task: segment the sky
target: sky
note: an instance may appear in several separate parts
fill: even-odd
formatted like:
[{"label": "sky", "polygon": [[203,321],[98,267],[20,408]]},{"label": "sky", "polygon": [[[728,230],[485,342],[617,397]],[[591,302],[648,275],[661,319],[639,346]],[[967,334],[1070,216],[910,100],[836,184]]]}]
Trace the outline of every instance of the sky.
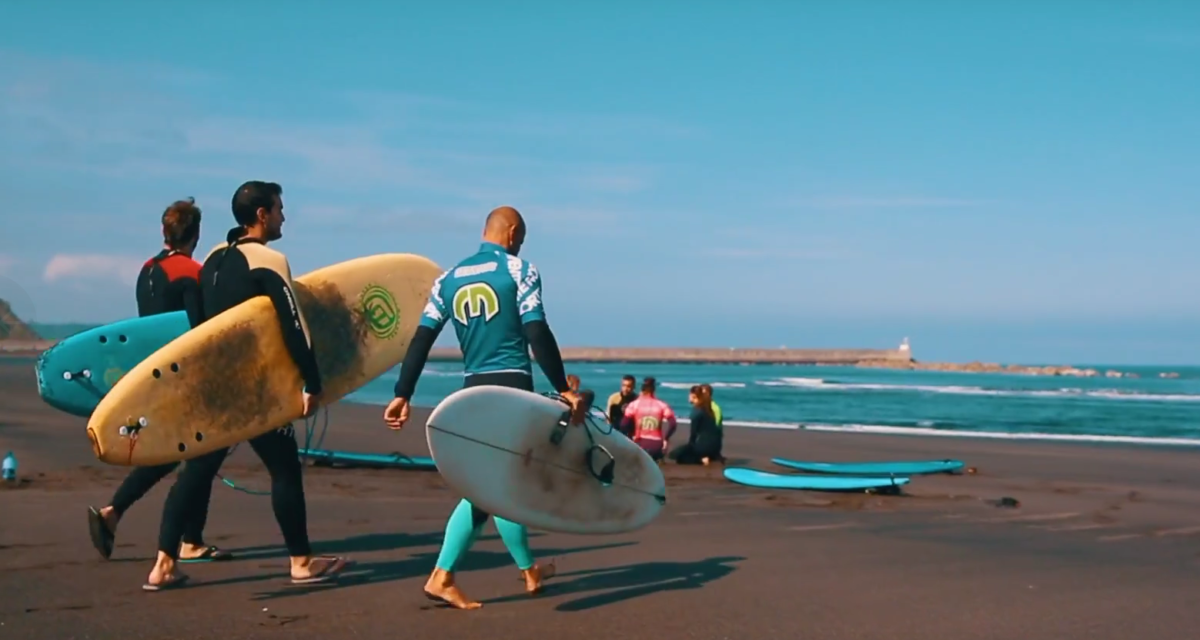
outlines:
[{"label": "sky", "polygon": [[14,2],[0,23],[0,294],[34,320],[106,322],[136,315],[132,284],[141,263],[160,248],[159,215],[172,200],[193,195],[204,212],[200,254],[224,238],[234,189],[248,178],[282,183],[287,221],[279,245],[297,274],[354,257],[383,252],[418,252],[447,267],[475,251],[486,212],[505,203],[523,212],[530,231],[522,255],[540,268],[549,319],[562,345],[892,347],[908,336],[918,360],[1200,364],[1200,2],[711,2],[315,2],[117,0],[107,3]]}]

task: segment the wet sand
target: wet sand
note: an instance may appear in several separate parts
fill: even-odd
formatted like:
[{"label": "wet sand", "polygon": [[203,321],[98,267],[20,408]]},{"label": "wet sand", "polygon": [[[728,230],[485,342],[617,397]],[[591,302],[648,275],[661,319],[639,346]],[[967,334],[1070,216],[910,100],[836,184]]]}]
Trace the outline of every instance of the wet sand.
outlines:
[{"label": "wet sand", "polygon": [[[132,508],[121,524],[112,560],[103,561],[88,543],[85,507],[105,503],[127,470],[95,461],[83,431],[85,420],[53,411],[37,398],[31,362],[0,361],[0,454],[11,449],[20,457],[22,484],[0,491],[0,638],[191,638],[513,638],[709,638],[868,639],[892,638],[1149,640],[1191,638],[1200,622],[1194,594],[1200,558],[1200,465],[1193,450],[797,432],[730,428],[725,439],[729,463],[776,471],[769,458],[844,460],[957,457],[980,470],[977,475],[917,477],[900,497],[755,490],[723,481],[719,469],[667,467],[670,501],[661,518],[643,531],[601,538],[535,533],[531,541],[539,558],[557,558],[559,573],[541,598],[524,597],[516,570],[490,525],[459,576],[460,586],[486,606],[472,613],[434,607],[420,594],[456,497],[434,472],[306,468],[310,530],[317,552],[349,553],[358,563],[337,587],[297,588],[286,584],[286,562],[268,498],[216,486],[207,531],[208,540],[239,554],[234,562],[185,566],[193,584],[167,593],[140,592],[152,559],[161,507],[173,475]],[[398,435],[381,425],[381,408],[344,403],[331,406],[325,448],[427,455],[420,417]],[[267,489],[267,478],[246,446],[227,461],[223,474],[255,490]],[[1021,501],[1018,508],[997,507],[991,502],[1006,495]]]}]

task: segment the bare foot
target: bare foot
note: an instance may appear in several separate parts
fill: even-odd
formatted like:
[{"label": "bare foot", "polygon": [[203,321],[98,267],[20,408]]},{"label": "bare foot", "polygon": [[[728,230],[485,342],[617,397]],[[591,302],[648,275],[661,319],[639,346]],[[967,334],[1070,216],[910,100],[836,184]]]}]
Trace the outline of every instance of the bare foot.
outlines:
[{"label": "bare foot", "polygon": [[462,610],[471,610],[481,608],[482,603],[471,600],[456,587],[452,574],[436,568],[424,587],[426,597],[432,600],[441,602]]},{"label": "bare foot", "polygon": [[544,581],[556,576],[556,566],[554,562],[549,562],[544,569],[536,564],[528,570],[521,571],[521,575],[525,582],[526,588],[526,592],[530,595],[535,595],[541,592],[544,585]]},{"label": "bare foot", "polygon": [[114,507],[110,505],[98,510],[106,526],[111,533],[115,534],[120,520],[120,515],[116,512]]},{"label": "bare foot", "polygon": [[159,552],[158,558],[143,587],[147,591],[156,591],[182,584],[187,580],[188,576],[178,571],[173,560],[161,552]]}]

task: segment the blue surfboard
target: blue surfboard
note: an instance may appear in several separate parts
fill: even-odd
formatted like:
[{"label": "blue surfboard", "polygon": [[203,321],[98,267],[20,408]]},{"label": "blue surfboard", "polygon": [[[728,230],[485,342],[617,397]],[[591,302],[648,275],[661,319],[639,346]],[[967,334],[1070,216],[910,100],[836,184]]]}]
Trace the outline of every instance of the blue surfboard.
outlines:
[{"label": "blue surfboard", "polygon": [[421,469],[437,469],[434,460],[429,457],[411,457],[399,453],[381,454],[374,454],[318,449],[300,449],[300,455],[309,458],[317,464],[346,467]]},{"label": "blue surfboard", "polygon": [[725,469],[724,476],[729,480],[736,483],[759,488],[772,489],[790,489],[824,491],[861,491],[873,489],[883,489],[902,486],[910,482],[908,477],[881,478],[790,475],[775,474],[746,468],[733,467]]},{"label": "blue surfboard", "polygon": [[50,406],[73,415],[89,417],[99,402],[130,369],[190,329],[185,311],[127,319],[71,335],[41,354],[36,365],[39,395]]},{"label": "blue surfboard", "polygon": [[836,475],[871,476],[887,476],[891,475],[906,476],[956,472],[965,465],[962,461],[952,459],[919,461],[892,461],[849,463],[814,462],[796,461],[780,458],[773,458],[772,463],[785,467],[806,472]]}]

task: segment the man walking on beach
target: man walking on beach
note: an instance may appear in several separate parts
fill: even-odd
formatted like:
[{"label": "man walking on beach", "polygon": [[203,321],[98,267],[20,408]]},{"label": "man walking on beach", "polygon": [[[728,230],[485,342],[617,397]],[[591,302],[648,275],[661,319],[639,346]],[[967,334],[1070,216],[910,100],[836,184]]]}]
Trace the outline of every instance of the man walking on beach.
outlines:
[{"label": "man walking on beach", "polygon": [[[232,200],[232,211],[238,225],[227,234],[226,241],[209,253],[199,274],[203,307],[201,322],[262,294],[271,300],[288,350],[300,372],[305,386],[301,392],[305,417],[316,411],[322,389],[321,381],[307,326],[294,291],[290,268],[284,255],[266,245],[281,238],[284,219],[280,185],[252,180],[239,187]],[[249,439],[249,443],[271,475],[271,503],[290,558],[292,584],[313,584],[333,580],[346,565],[341,557],[314,557],[308,537],[302,471],[295,435],[290,424]],[[201,495],[211,486],[229,450],[225,448],[188,460],[167,497],[160,529],[157,560],[143,589],[154,592],[182,584],[188,577],[177,570],[178,548],[186,525],[194,516]]]},{"label": "man walking on beach", "polygon": [[[192,327],[200,323],[202,316],[202,303],[199,287],[200,264],[192,258],[198,242],[201,224],[201,211],[191,198],[174,202],[163,212],[161,220],[164,243],[162,250],[144,264],[137,280],[136,297],[139,317],[185,311]],[[114,545],[116,528],[123,514],[137,501],[181,463],[176,462],[152,467],[139,467],[132,470],[113,496],[109,505],[100,509],[88,508],[89,532],[93,545],[105,559],[110,558]],[[231,559],[232,555],[216,547],[203,544],[203,534],[211,493],[211,482],[196,497],[197,502],[191,518],[186,522],[179,552],[179,562],[201,562]]]},{"label": "man walking on beach", "polygon": [[[384,411],[384,420],[391,429],[401,429],[409,417],[409,403],[432,346],[445,324],[452,318],[464,360],[464,387],[494,385],[533,391],[532,364],[529,357],[529,348],[553,387],[572,404],[574,425],[582,422],[579,397],[568,383],[559,349],[545,318],[540,277],[534,265],[517,257],[526,235],[525,221],[516,209],[502,206],[488,214],[479,250],[441,275],[433,284],[430,299],[408,350],[395,389],[395,398]],[[463,498],[450,517],[438,561],[424,588],[427,597],[463,609],[477,609],[483,604],[468,599],[455,585],[454,571],[490,516]],[[539,593],[543,580],[553,576],[553,564],[543,573],[529,550],[526,527],[495,516],[496,529],[524,577],[527,593]],[[469,290],[473,295],[460,297],[460,292]]]}]

